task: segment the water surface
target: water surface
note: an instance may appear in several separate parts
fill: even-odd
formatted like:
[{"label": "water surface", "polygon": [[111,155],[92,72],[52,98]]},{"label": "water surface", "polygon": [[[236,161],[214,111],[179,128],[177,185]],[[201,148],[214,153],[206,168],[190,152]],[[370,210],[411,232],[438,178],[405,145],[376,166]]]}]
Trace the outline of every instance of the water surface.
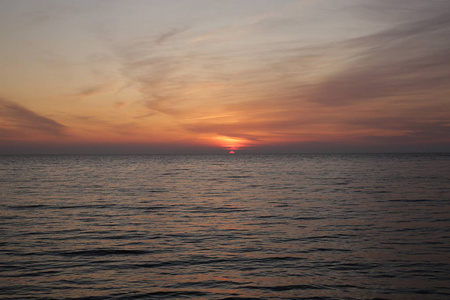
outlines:
[{"label": "water surface", "polygon": [[450,185],[450,154],[406,154],[336,155],[200,155],[104,156],[0,156],[0,298],[9,299],[337,299],[450,299]]}]

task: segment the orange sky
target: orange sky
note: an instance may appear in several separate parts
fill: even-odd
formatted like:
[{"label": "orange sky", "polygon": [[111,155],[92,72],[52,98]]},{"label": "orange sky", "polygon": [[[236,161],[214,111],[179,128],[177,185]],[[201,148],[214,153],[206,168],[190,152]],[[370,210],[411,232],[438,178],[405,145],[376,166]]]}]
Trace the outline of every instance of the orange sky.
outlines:
[{"label": "orange sky", "polygon": [[415,151],[450,151],[450,40],[444,37],[450,36],[450,1],[385,0],[222,1],[187,0],[177,1],[112,0],[108,1],[2,0],[0,7],[0,153],[141,153],[226,152],[230,150],[253,152],[344,152]]}]

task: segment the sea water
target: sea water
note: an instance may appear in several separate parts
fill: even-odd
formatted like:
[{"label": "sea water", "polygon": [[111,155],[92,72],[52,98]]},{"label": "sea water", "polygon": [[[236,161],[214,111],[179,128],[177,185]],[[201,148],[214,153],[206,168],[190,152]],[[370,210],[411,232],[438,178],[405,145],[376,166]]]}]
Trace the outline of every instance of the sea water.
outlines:
[{"label": "sea water", "polygon": [[0,298],[8,299],[450,299],[450,154],[354,154],[236,155],[6,156],[0,156]]}]

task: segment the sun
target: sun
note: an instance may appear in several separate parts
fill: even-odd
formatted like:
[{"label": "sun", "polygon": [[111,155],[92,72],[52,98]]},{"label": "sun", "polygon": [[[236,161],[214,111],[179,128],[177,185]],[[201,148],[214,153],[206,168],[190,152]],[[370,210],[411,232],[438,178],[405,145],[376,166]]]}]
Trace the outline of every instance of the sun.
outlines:
[{"label": "sun", "polygon": [[235,154],[235,151],[232,150],[227,153],[231,154]]}]

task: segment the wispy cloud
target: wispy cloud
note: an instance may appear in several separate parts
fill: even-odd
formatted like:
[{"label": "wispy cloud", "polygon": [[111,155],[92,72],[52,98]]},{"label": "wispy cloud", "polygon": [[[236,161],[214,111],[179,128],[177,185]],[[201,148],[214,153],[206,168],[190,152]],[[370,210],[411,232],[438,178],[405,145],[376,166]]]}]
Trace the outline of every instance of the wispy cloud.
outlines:
[{"label": "wispy cloud", "polygon": [[67,127],[52,119],[36,113],[24,107],[7,100],[0,99],[0,116],[1,126],[0,130],[3,131],[3,137],[4,136],[19,134],[26,132],[37,132],[54,136],[64,136]]},{"label": "wispy cloud", "polygon": [[186,31],[188,29],[186,28],[171,28],[171,29],[161,34],[154,39],[154,42],[158,45],[159,45],[172,38]]},{"label": "wispy cloud", "polygon": [[[450,36],[450,6],[442,1],[424,5],[426,13],[422,16],[415,11],[401,11],[402,22],[391,22],[391,26],[384,24],[382,30],[329,43],[305,44],[293,36],[291,41],[274,43],[269,39],[254,48],[235,43],[242,33],[266,28],[272,24],[274,14],[263,15],[248,22],[227,27],[198,36],[186,31],[172,29],[159,36],[133,42],[115,49],[122,60],[123,74],[140,87],[143,105],[150,111],[173,119],[173,125],[197,135],[227,136],[260,143],[279,141],[317,141],[349,138],[366,141],[377,136],[404,137],[410,139],[448,140],[449,103],[447,98],[450,92],[450,41],[442,37]],[[392,2],[383,1],[376,9],[391,11]],[[225,43],[222,48],[216,46],[217,38]],[[353,13],[361,13],[361,7],[352,7]],[[407,2],[399,2],[395,5],[407,7]]]},{"label": "wispy cloud", "polygon": [[88,85],[78,89],[73,95],[76,98],[81,100],[82,99],[99,95],[111,93],[109,94],[117,94],[126,89],[131,85],[128,83],[122,83],[122,86],[119,86],[119,84],[115,82],[108,82],[106,79],[104,82]]},{"label": "wispy cloud", "polygon": [[91,86],[80,89],[75,95],[75,97],[80,98],[84,98],[96,95],[105,92],[105,86],[103,85],[94,85],[96,86]]},{"label": "wispy cloud", "polygon": [[450,35],[450,13],[440,13],[425,20],[412,21],[378,33],[342,42],[342,48],[350,49],[357,54],[351,61],[346,68],[328,77],[314,89],[309,100],[331,105],[348,105],[357,102],[366,101],[395,96],[408,97],[423,96],[424,93],[429,93],[436,89],[449,89],[450,75],[450,41],[442,37]]}]

